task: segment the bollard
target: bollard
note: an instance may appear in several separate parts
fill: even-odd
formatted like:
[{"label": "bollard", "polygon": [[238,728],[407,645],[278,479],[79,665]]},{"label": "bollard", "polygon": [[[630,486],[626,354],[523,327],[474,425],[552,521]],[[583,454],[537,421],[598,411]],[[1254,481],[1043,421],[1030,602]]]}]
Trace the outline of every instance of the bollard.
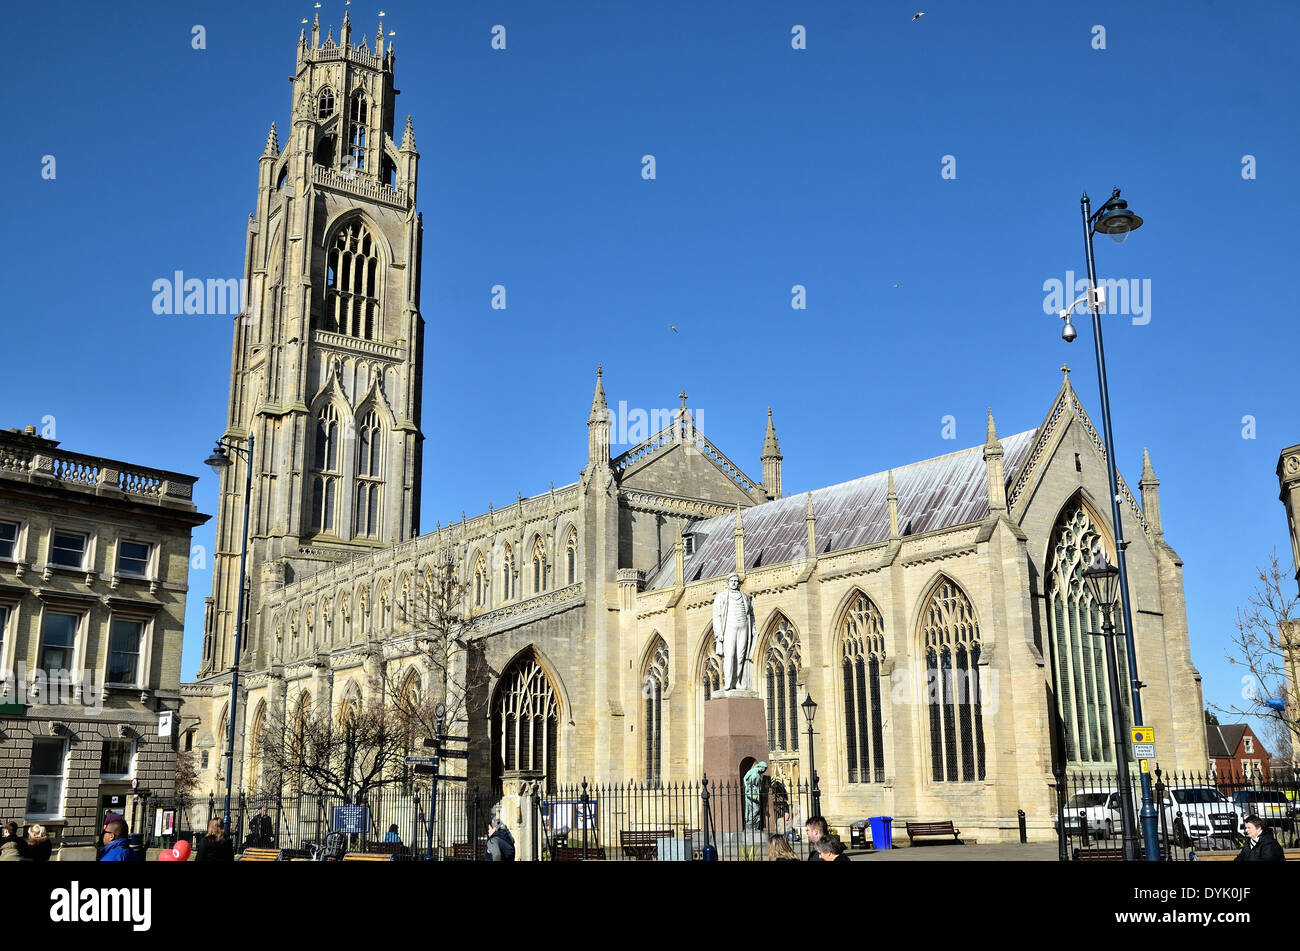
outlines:
[{"label": "bollard", "polygon": [[1021,844],[1027,844],[1027,837],[1026,814],[1022,808],[1017,811],[1019,828],[1019,840]]}]

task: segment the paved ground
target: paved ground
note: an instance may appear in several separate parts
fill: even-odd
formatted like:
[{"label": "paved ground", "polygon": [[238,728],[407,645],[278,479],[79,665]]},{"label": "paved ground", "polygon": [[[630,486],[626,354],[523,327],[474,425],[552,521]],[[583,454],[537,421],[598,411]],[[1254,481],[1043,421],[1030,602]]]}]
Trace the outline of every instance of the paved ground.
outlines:
[{"label": "paved ground", "polygon": [[925,861],[1039,861],[1058,862],[1058,848],[1056,843],[1002,844],[967,844],[963,845],[938,843],[931,845],[920,845],[910,848],[899,848],[872,852],[850,851],[851,860],[864,862]]}]

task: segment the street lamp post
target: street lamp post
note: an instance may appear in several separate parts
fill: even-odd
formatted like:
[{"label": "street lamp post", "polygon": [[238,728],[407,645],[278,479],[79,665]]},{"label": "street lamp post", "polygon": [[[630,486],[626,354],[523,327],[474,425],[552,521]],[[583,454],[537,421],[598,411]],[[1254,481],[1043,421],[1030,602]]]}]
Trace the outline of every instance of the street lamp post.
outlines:
[{"label": "street lamp post", "polygon": [[1119,569],[1107,562],[1099,546],[1094,550],[1092,564],[1081,572],[1094,601],[1101,610],[1103,618],[1103,632],[1090,632],[1104,637],[1112,723],[1122,813],[1121,820],[1124,860],[1137,860],[1138,854],[1132,796],[1125,742],[1125,729],[1120,701],[1118,674],[1114,641],[1116,632],[1113,622],[1113,612],[1118,596]]},{"label": "street lamp post", "polygon": [[815,767],[815,758],[813,740],[814,735],[813,726],[817,705],[809,694],[800,706],[806,718],[808,726],[808,748],[810,768],[810,786],[813,815],[821,816],[820,793],[818,779]]},{"label": "street lamp post", "polygon": [[250,431],[246,450],[230,442],[219,441],[206,462],[218,475],[222,475],[232,464],[227,452],[234,452],[243,457],[246,465],[245,493],[242,530],[240,537],[240,557],[237,578],[237,603],[234,634],[234,650],[231,668],[232,675],[226,750],[226,785],[223,823],[228,836],[231,828],[231,801],[233,776],[234,738],[237,719],[238,683],[245,601],[244,583],[251,495],[251,484],[254,438]]},{"label": "street lamp post", "polygon": [[[1065,322],[1062,335],[1066,343],[1074,341],[1077,333],[1070,320],[1070,311],[1086,299],[1091,312],[1100,396],[1104,444],[1107,455],[1107,471],[1113,528],[1116,546],[1120,601],[1123,623],[1122,635],[1126,648],[1134,724],[1141,724],[1143,719],[1137,663],[1125,551],[1128,543],[1124,540],[1121,516],[1121,499],[1118,486],[1117,452],[1113,436],[1100,313],[1105,304],[1105,294],[1097,283],[1092,235],[1097,232],[1111,236],[1117,243],[1123,242],[1129,233],[1142,225],[1144,219],[1129,210],[1119,188],[1115,188],[1107,201],[1094,213],[1087,193],[1082,194],[1081,205],[1089,283],[1088,293],[1059,314]],[[1145,769],[1140,771],[1142,802],[1140,816],[1146,861],[1159,861],[1159,844],[1156,812],[1153,801],[1149,774]]]}]

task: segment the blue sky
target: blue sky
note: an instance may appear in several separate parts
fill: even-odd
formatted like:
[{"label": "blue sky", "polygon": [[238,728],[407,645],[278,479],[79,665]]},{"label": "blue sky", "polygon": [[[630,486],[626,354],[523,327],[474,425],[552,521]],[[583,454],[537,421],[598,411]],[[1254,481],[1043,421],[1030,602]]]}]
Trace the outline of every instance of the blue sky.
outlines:
[{"label": "blue sky", "polygon": [[[1241,683],[1222,656],[1234,615],[1272,549],[1291,562],[1274,470],[1280,449],[1300,440],[1295,398],[1297,176],[1295,3],[1022,3],[892,2],[394,3],[384,6],[396,35],[398,116],[414,115],[425,226],[422,307],[426,320],[424,519],[432,525],[574,480],[583,462],[594,365],[603,361],[611,404],[667,409],[684,386],[710,438],[750,473],[758,473],[766,407],[772,405],[784,455],[784,488],[794,493],[982,442],[985,406],[1006,434],[1038,425],[1068,363],[1090,411],[1099,418],[1090,328],[1067,348],[1044,308],[1044,282],[1085,273],[1077,198],[1084,187],[1099,201],[1117,184],[1147,223],[1122,246],[1098,240],[1099,276],[1138,281],[1148,317],[1106,317],[1107,357],[1120,465],[1135,488],[1144,445],[1159,475],[1165,535],[1183,559],[1193,652],[1210,702],[1234,703]],[[232,2],[26,5],[7,12],[11,146],[3,151],[12,222],[0,239],[7,301],[0,426],[53,423],[66,448],[197,474],[199,507],[215,513],[215,480],[201,463],[225,423],[232,319],[155,316],[151,283],[178,270],[199,277],[239,277],[258,161],[271,121],[287,126],[297,33],[313,2]],[[192,571],[184,675],[196,672],[210,571]],[[354,30],[373,39],[379,4],[352,3]],[[320,21],[338,28],[343,0],[327,0]],[[491,285],[506,285],[508,309],[490,309]],[[792,285],[807,287],[807,310],[791,310]],[[506,26],[507,50],[490,49],[493,25]],[[656,156],[656,180],[641,179],[642,155]],[[793,25],[806,27],[807,49],[791,49]],[[206,28],[206,50],[191,48],[193,25]],[[956,418],[957,441],[941,438],[946,415]],[[56,178],[41,178],[43,156],[55,156]],[[1255,156],[1256,178],[1242,178],[1245,155]],[[941,177],[944,156],[954,157],[956,178]],[[194,540],[211,547],[213,521]]]}]

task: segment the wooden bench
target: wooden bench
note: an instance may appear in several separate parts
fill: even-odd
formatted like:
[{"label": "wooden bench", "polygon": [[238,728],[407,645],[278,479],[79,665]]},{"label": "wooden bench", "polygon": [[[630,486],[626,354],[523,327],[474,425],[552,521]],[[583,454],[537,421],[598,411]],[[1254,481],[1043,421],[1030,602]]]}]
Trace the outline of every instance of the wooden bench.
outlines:
[{"label": "wooden bench", "polygon": [[[1229,861],[1234,861],[1238,855],[1239,851],[1216,850],[1204,852],[1194,852],[1196,861],[1220,862]],[[1284,853],[1286,861],[1300,861],[1300,848],[1285,848]]]},{"label": "wooden bench", "polygon": [[654,829],[650,830],[620,830],[620,845],[623,853],[626,857],[638,860],[656,860],[658,853],[658,840],[664,838],[674,838],[674,833],[672,829]]},{"label": "wooden bench", "polygon": [[909,821],[905,823],[910,846],[913,839],[919,836],[952,836],[957,844],[964,844],[960,838],[960,832],[954,826],[953,822],[949,821],[923,822],[913,822]]},{"label": "wooden bench", "polygon": [[399,842],[370,842],[367,846],[366,851],[371,854],[382,855],[390,855],[401,854],[406,850],[404,844]]},{"label": "wooden bench", "polygon": [[[1073,860],[1079,862],[1116,862],[1123,861],[1123,850],[1119,848],[1093,849],[1083,849],[1076,847],[1073,851]],[[1162,846],[1160,853],[1160,861],[1169,861],[1168,849]]]},{"label": "wooden bench", "polygon": [[[553,861],[562,862],[584,861],[584,849],[580,846],[553,846],[552,851]],[[604,848],[593,845],[589,845],[586,850],[585,860],[602,861],[606,860],[606,854]]]},{"label": "wooden bench", "polygon": [[393,861],[395,857],[395,853],[353,852],[348,852],[343,857],[343,861],[347,862],[352,861],[377,861],[382,862]]},{"label": "wooden bench", "polygon": [[474,854],[474,846],[469,843],[455,843],[452,847],[452,858],[456,860],[463,860],[467,861],[484,858],[486,857],[486,841],[480,840],[477,844],[477,855]]},{"label": "wooden bench", "polygon": [[240,856],[240,861],[282,861],[282,849],[276,849],[250,848],[243,851]]}]

